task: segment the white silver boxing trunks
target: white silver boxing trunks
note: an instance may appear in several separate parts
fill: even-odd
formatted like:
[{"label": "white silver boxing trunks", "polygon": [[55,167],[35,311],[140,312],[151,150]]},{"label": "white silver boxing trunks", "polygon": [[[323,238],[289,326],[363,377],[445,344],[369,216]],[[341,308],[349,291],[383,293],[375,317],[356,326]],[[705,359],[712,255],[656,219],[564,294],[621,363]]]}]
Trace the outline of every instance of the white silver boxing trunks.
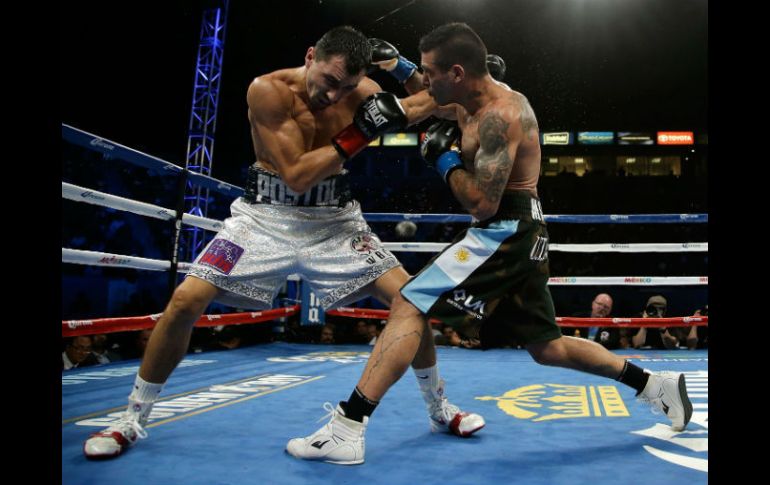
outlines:
[{"label": "white silver boxing trunks", "polygon": [[325,179],[302,195],[294,192],[276,175],[252,165],[245,193],[231,204],[231,216],[224,221],[224,227],[197,257],[188,275],[207,281],[225,291],[216,301],[234,306],[252,309],[270,308],[278,291],[290,274],[297,274],[309,284],[325,309],[351,303],[357,291],[400,264],[391,252],[383,248],[381,242],[364,220],[359,203],[351,198],[346,176],[342,174]]}]

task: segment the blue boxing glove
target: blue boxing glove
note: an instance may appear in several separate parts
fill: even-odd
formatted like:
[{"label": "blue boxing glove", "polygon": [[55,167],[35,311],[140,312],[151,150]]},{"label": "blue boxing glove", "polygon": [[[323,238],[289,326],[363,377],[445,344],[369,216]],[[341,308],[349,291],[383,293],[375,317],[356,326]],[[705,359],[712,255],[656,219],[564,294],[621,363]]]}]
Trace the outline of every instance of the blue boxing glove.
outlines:
[{"label": "blue boxing glove", "polygon": [[452,146],[459,139],[460,131],[456,123],[452,121],[442,120],[430,126],[427,131],[420,148],[421,154],[427,165],[436,170],[446,183],[450,174],[453,170],[464,167],[463,163],[459,156],[459,151]]},{"label": "blue boxing glove", "polygon": [[410,78],[417,68],[415,64],[402,56],[400,56],[398,50],[391,44],[383,40],[370,37],[369,42],[372,48],[372,69],[370,69],[370,73],[380,69],[387,71],[402,84],[403,84]]}]

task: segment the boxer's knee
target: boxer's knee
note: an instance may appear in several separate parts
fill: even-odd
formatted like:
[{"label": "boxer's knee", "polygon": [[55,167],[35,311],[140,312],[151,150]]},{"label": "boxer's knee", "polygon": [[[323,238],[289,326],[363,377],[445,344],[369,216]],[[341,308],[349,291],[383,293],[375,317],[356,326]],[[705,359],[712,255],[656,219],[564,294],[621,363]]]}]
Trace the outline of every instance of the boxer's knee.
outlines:
[{"label": "boxer's knee", "polygon": [[419,309],[401,295],[398,291],[391,302],[391,314],[393,318],[414,318],[422,315]]},{"label": "boxer's knee", "polygon": [[205,281],[195,278],[187,278],[184,282],[177,287],[172,296],[164,313],[168,313],[168,316],[177,320],[184,320],[197,319],[203,312],[219,291],[215,286]]}]

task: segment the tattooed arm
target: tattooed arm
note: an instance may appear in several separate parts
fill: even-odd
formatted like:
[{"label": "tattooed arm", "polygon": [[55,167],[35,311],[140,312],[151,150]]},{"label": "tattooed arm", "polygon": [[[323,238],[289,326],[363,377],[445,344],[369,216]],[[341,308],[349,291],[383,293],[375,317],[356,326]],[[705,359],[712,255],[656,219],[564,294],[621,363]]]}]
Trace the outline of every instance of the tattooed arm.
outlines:
[{"label": "tattooed arm", "polygon": [[478,220],[485,220],[496,213],[513,165],[522,134],[520,116],[509,107],[495,108],[482,115],[479,126],[480,145],[475,157],[474,164],[475,169],[473,173],[461,169],[450,172],[448,182],[453,193],[467,211]]}]

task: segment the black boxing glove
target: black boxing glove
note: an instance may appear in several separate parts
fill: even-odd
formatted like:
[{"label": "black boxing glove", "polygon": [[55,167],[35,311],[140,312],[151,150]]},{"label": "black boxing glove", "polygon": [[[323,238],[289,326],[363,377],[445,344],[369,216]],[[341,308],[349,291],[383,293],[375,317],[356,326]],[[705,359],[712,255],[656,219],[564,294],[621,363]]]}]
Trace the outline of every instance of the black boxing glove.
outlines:
[{"label": "black boxing glove", "polygon": [[506,65],[504,61],[500,56],[493,54],[488,54],[486,60],[487,68],[490,74],[494,79],[498,81],[502,81],[505,75],[506,69]]},{"label": "black boxing glove", "polygon": [[386,92],[381,92],[368,96],[358,107],[353,118],[353,122],[332,138],[332,143],[343,158],[347,159],[351,158],[365,148],[376,137],[387,132],[406,128],[408,121],[406,114],[398,99],[394,94]]},{"label": "black boxing glove", "polygon": [[427,131],[420,147],[421,154],[427,165],[436,170],[447,183],[449,175],[453,170],[464,166],[462,161],[459,156],[459,151],[452,146],[459,139],[460,131],[456,123],[452,121],[442,120],[430,126]]},{"label": "black boxing glove", "polygon": [[375,38],[370,38],[369,43],[372,48],[372,66],[368,71],[369,75],[379,69],[386,70],[402,84],[406,82],[418,67],[413,63],[399,54],[398,50],[391,44],[383,40]]}]

